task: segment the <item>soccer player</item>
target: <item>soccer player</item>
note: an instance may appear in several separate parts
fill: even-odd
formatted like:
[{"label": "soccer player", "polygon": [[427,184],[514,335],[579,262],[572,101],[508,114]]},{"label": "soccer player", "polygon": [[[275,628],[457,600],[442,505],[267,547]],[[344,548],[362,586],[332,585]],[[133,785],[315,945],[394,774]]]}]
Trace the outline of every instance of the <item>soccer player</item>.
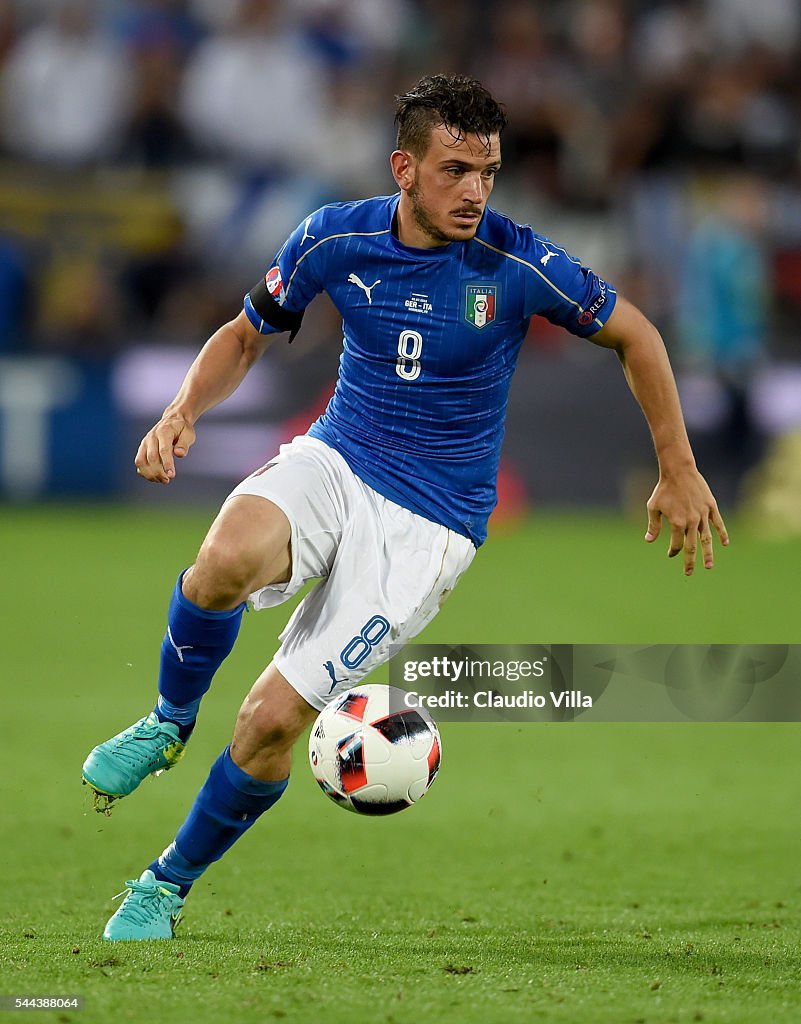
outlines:
[{"label": "soccer player", "polygon": [[244,299],[244,310],[211,337],[190,369],[175,399],[143,440],[134,460],[140,476],[167,485],[193,444],[198,417],[230,395],[278,333],[299,331],[304,309],[318,292],[327,291],[343,317],[344,342],[337,388],[325,412],[309,429],[233,490],[205,538],[194,564],[180,575],[170,600],[155,710],[91,752],[82,769],[100,810],[134,791],[147,775],[173,767],[185,752],[203,695],[236,639],[246,601],[258,610],[286,601],[311,578],[321,579],[291,616],[274,657],[243,702],[230,743],[215,762],[176,838],[128,888],[126,897],[103,933],[110,940],[170,938],[191,886],[285,792],[293,743],[328,701],[386,660],[390,643],[407,642],[431,621],[484,540],[491,511],[510,380],[532,314],[615,351],[652,432],[660,476],[649,502],[646,541],[657,539],[663,516],[670,522],[670,556],[684,552],[684,572],[692,574],[699,542],[704,567],[713,566],[712,529],[729,542],[714,498],[694,463],[665,349],[657,331],[639,311],[559,245],[487,206],[500,161],[504,110],[478,82],[462,76],[425,77],[396,103],[397,147],[390,159],[396,194],[323,207],[308,217],[287,240],[263,278]]}]

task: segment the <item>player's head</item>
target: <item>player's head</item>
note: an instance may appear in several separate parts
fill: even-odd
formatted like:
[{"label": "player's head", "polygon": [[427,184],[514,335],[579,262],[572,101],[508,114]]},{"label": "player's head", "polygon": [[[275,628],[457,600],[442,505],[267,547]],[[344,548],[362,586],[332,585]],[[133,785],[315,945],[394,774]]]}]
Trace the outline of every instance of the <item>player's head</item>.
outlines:
[{"label": "player's head", "polygon": [[499,136],[506,124],[506,116],[503,108],[480,82],[467,76],[451,74],[425,76],[408,92],[396,98],[397,149],[407,151],[419,159],[423,159],[430,144],[433,130],[440,126],[446,127],[455,141],[469,135],[476,136],[488,149],[493,136]]},{"label": "player's head", "polygon": [[507,122],[503,108],[477,80],[462,75],[433,75],[422,78],[414,88],[396,99],[397,148],[391,158],[393,174],[402,192],[401,215],[408,208],[417,234],[430,246],[472,239],[479,224],[500,163],[500,134]]}]

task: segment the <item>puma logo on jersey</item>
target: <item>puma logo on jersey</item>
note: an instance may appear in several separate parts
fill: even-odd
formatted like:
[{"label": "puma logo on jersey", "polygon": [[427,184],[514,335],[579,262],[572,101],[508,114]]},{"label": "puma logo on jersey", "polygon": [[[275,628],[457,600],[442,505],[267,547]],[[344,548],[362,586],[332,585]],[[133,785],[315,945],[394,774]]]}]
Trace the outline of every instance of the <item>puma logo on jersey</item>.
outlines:
[{"label": "puma logo on jersey", "polygon": [[367,286],[355,273],[351,273],[348,278],[348,283],[354,284],[359,288],[364,291],[370,304],[372,303],[371,292],[377,285],[381,283],[380,279],[376,280],[371,286]]},{"label": "puma logo on jersey", "polygon": [[557,253],[546,249],[546,253],[540,260],[541,265],[545,267],[548,263],[551,258],[560,255]]},{"label": "puma logo on jersey", "polygon": [[304,233],[300,243],[301,247],[307,239],[315,240],[317,237],[309,233],[308,229],[311,219],[312,219],[310,215],[304,222]]}]

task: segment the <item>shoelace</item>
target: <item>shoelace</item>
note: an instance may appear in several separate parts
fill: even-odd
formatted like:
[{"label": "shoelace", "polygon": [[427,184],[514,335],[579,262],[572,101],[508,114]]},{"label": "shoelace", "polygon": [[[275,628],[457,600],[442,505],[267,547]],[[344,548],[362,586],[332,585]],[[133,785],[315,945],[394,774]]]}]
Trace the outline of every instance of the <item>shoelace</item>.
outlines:
[{"label": "shoelace", "polygon": [[165,747],[176,742],[176,737],[170,732],[163,729],[161,723],[153,723],[146,725],[138,725],[122,734],[115,745],[114,750],[116,756],[131,765],[153,764],[157,763],[164,748],[154,750],[149,747],[143,747],[139,741],[157,739],[161,733]]},{"label": "shoelace", "polygon": [[114,896],[113,901],[129,895],[134,897],[125,908],[125,915],[139,925],[144,925],[161,916],[161,904],[167,893],[157,885],[145,883],[135,880],[126,880],[127,888]]}]

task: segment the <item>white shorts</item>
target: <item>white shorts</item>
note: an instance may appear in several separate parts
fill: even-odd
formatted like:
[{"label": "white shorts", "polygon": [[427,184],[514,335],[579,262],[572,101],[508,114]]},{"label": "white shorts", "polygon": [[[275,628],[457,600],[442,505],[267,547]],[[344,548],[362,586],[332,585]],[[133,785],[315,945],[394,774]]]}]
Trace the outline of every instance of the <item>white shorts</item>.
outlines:
[{"label": "white shorts", "polygon": [[468,538],[415,514],[377,493],[354,474],[340,454],[323,442],[303,434],[280,448],[279,455],[236,487],[229,496],[254,495],[268,499],[284,511],[291,525],[292,578],[286,583],[267,586],[249,596],[255,610],[276,606],[294,596],[310,578],[322,579],[300,603],[280,636],[281,645],[273,660],[278,669],[305,700],[319,711],[338,693],[354,685],[388,658],[390,644],[404,644],[420,632],[436,615],[445,598],[472,561],[476,548]]}]

